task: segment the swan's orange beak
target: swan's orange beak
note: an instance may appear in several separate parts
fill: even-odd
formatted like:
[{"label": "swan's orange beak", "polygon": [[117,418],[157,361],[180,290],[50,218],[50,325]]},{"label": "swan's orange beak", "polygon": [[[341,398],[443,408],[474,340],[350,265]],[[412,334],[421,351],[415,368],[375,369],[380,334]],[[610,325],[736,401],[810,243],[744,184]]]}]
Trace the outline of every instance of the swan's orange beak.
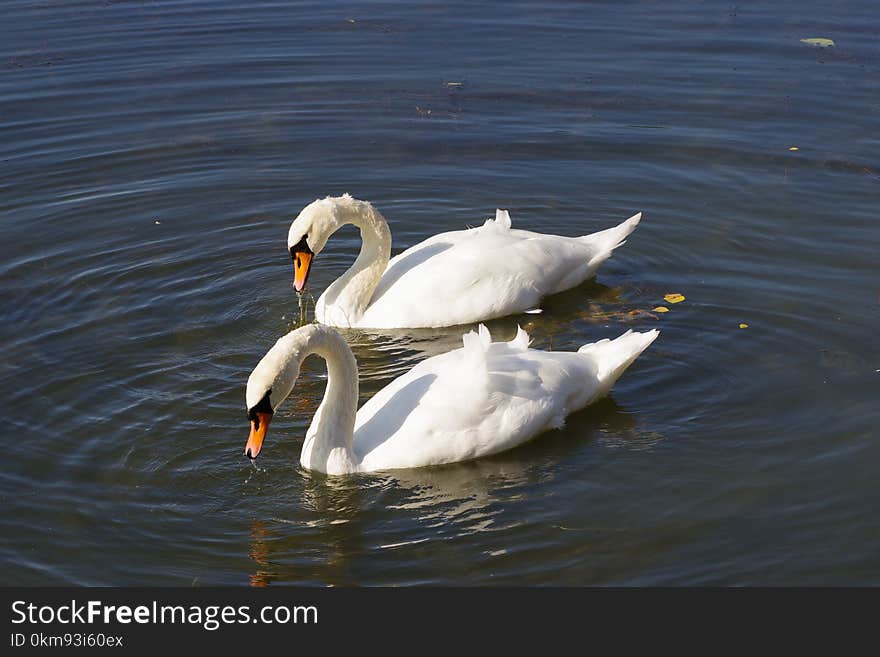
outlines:
[{"label": "swan's orange beak", "polygon": [[297,292],[302,292],[306,285],[314,253],[305,251],[294,251],[292,255],[295,273],[294,280],[294,287]]},{"label": "swan's orange beak", "polygon": [[251,422],[251,430],[244,452],[247,457],[251,459],[256,459],[259,454],[272,417],[271,413],[256,412]]}]

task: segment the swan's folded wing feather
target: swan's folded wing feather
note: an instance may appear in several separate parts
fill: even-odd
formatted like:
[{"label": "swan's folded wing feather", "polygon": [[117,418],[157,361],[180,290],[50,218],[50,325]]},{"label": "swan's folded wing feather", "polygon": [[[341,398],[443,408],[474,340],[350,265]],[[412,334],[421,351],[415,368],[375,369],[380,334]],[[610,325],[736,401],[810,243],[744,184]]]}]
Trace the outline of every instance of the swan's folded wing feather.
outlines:
[{"label": "swan's folded wing feather", "polygon": [[536,307],[543,296],[554,291],[569,278],[578,276],[579,270],[587,268],[592,253],[591,248],[574,239],[484,226],[475,229],[442,234],[394,257],[382,277],[361,322],[361,326],[447,326],[507,315]]},{"label": "swan's folded wing feather", "polygon": [[494,343],[485,351],[483,360],[476,357],[477,349],[469,347],[429,359],[393,382],[370,400],[358,413],[355,435],[355,452],[365,470],[378,470],[455,462],[497,453],[521,443],[547,428],[559,425],[565,415],[566,400],[559,396],[560,381],[568,375],[552,360],[543,359],[544,352],[525,351],[507,343]]}]

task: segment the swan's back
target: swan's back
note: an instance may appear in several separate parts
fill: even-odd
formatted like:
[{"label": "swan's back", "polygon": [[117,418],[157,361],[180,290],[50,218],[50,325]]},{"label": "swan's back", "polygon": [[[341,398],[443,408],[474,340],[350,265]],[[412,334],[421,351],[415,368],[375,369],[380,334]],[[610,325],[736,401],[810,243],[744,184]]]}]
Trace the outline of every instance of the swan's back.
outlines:
[{"label": "swan's back", "polygon": [[362,471],[416,467],[467,460],[500,452],[520,444],[546,430],[562,426],[567,415],[587,405],[610,389],[616,379],[657,336],[657,330],[639,334],[629,332],[613,341],[607,340],[583,347],[581,352],[551,352],[528,349],[528,335],[521,329],[514,341],[492,343],[487,329],[481,325],[479,333],[465,334],[463,348],[427,359],[385,387],[358,411],[355,429],[354,452]]},{"label": "swan's back", "polygon": [[369,305],[355,325],[363,327],[434,327],[466,324],[523,311],[539,306],[542,297],[574,287],[587,279],[638,224],[640,214],[614,228],[587,236],[575,238],[544,234],[512,228],[508,212],[499,210],[497,218],[488,220],[480,227],[435,235],[391,259],[374,292]]}]

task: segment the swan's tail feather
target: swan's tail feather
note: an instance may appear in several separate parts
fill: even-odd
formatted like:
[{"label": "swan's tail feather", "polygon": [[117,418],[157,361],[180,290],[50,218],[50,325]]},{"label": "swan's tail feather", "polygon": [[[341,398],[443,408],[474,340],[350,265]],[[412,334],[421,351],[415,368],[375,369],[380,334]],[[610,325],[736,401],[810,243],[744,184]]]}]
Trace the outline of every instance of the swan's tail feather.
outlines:
[{"label": "swan's tail feather", "polygon": [[518,325],[517,328],[517,334],[509,343],[513,348],[520,351],[524,351],[528,350],[531,340],[527,332],[525,331]]},{"label": "swan's tail feather", "polygon": [[487,327],[481,323],[478,327],[477,331],[470,330],[462,336],[463,346],[467,352],[475,354],[485,354],[491,343],[491,335]]},{"label": "swan's tail feather", "polygon": [[[466,333],[462,336],[463,346],[466,351],[478,358],[485,354],[492,344],[492,338],[488,328],[482,322],[478,327],[477,331],[472,330]],[[517,326],[517,332],[515,337],[506,344],[519,351],[524,351],[528,350],[531,340],[527,332],[523,330],[520,326]]]},{"label": "swan's tail feather", "polygon": [[508,210],[496,209],[496,215],[494,219],[487,219],[483,225],[483,229],[494,229],[502,231],[510,231],[512,224]]},{"label": "swan's tail feather", "polygon": [[605,388],[609,389],[623,373],[638,357],[659,335],[659,331],[654,329],[646,332],[634,332],[630,330],[613,340],[605,339],[582,346],[577,352],[588,356],[593,359],[597,367],[597,377]]},{"label": "swan's tail feather", "polygon": [[581,237],[576,239],[593,247],[595,255],[590,259],[590,267],[597,267],[603,262],[608,259],[614,250],[625,243],[626,237],[636,229],[643,213],[639,212],[617,226]]}]

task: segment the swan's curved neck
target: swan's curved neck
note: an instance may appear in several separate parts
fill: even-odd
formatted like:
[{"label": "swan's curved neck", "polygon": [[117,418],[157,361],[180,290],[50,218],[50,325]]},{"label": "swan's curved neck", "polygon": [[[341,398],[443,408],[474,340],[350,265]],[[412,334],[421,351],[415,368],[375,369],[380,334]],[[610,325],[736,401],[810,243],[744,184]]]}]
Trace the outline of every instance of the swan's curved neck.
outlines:
[{"label": "swan's curved neck", "polygon": [[362,241],[361,250],[355,262],[346,272],[329,286],[319,301],[324,317],[320,320],[336,325],[353,326],[362,315],[368,306],[390,259],[391,247],[391,234],[387,223],[383,216],[368,203],[360,203],[338,209],[338,228],[349,223],[359,227]]},{"label": "swan's curved neck", "polygon": [[335,330],[320,328],[309,334],[298,358],[300,363],[311,354],[318,355],[326,361],[328,374],[325,394],[306,435],[301,454],[301,463],[305,468],[332,474],[344,474],[357,471],[357,466],[353,450],[354,429],[358,398],[358,369],[353,353],[343,338]]}]

